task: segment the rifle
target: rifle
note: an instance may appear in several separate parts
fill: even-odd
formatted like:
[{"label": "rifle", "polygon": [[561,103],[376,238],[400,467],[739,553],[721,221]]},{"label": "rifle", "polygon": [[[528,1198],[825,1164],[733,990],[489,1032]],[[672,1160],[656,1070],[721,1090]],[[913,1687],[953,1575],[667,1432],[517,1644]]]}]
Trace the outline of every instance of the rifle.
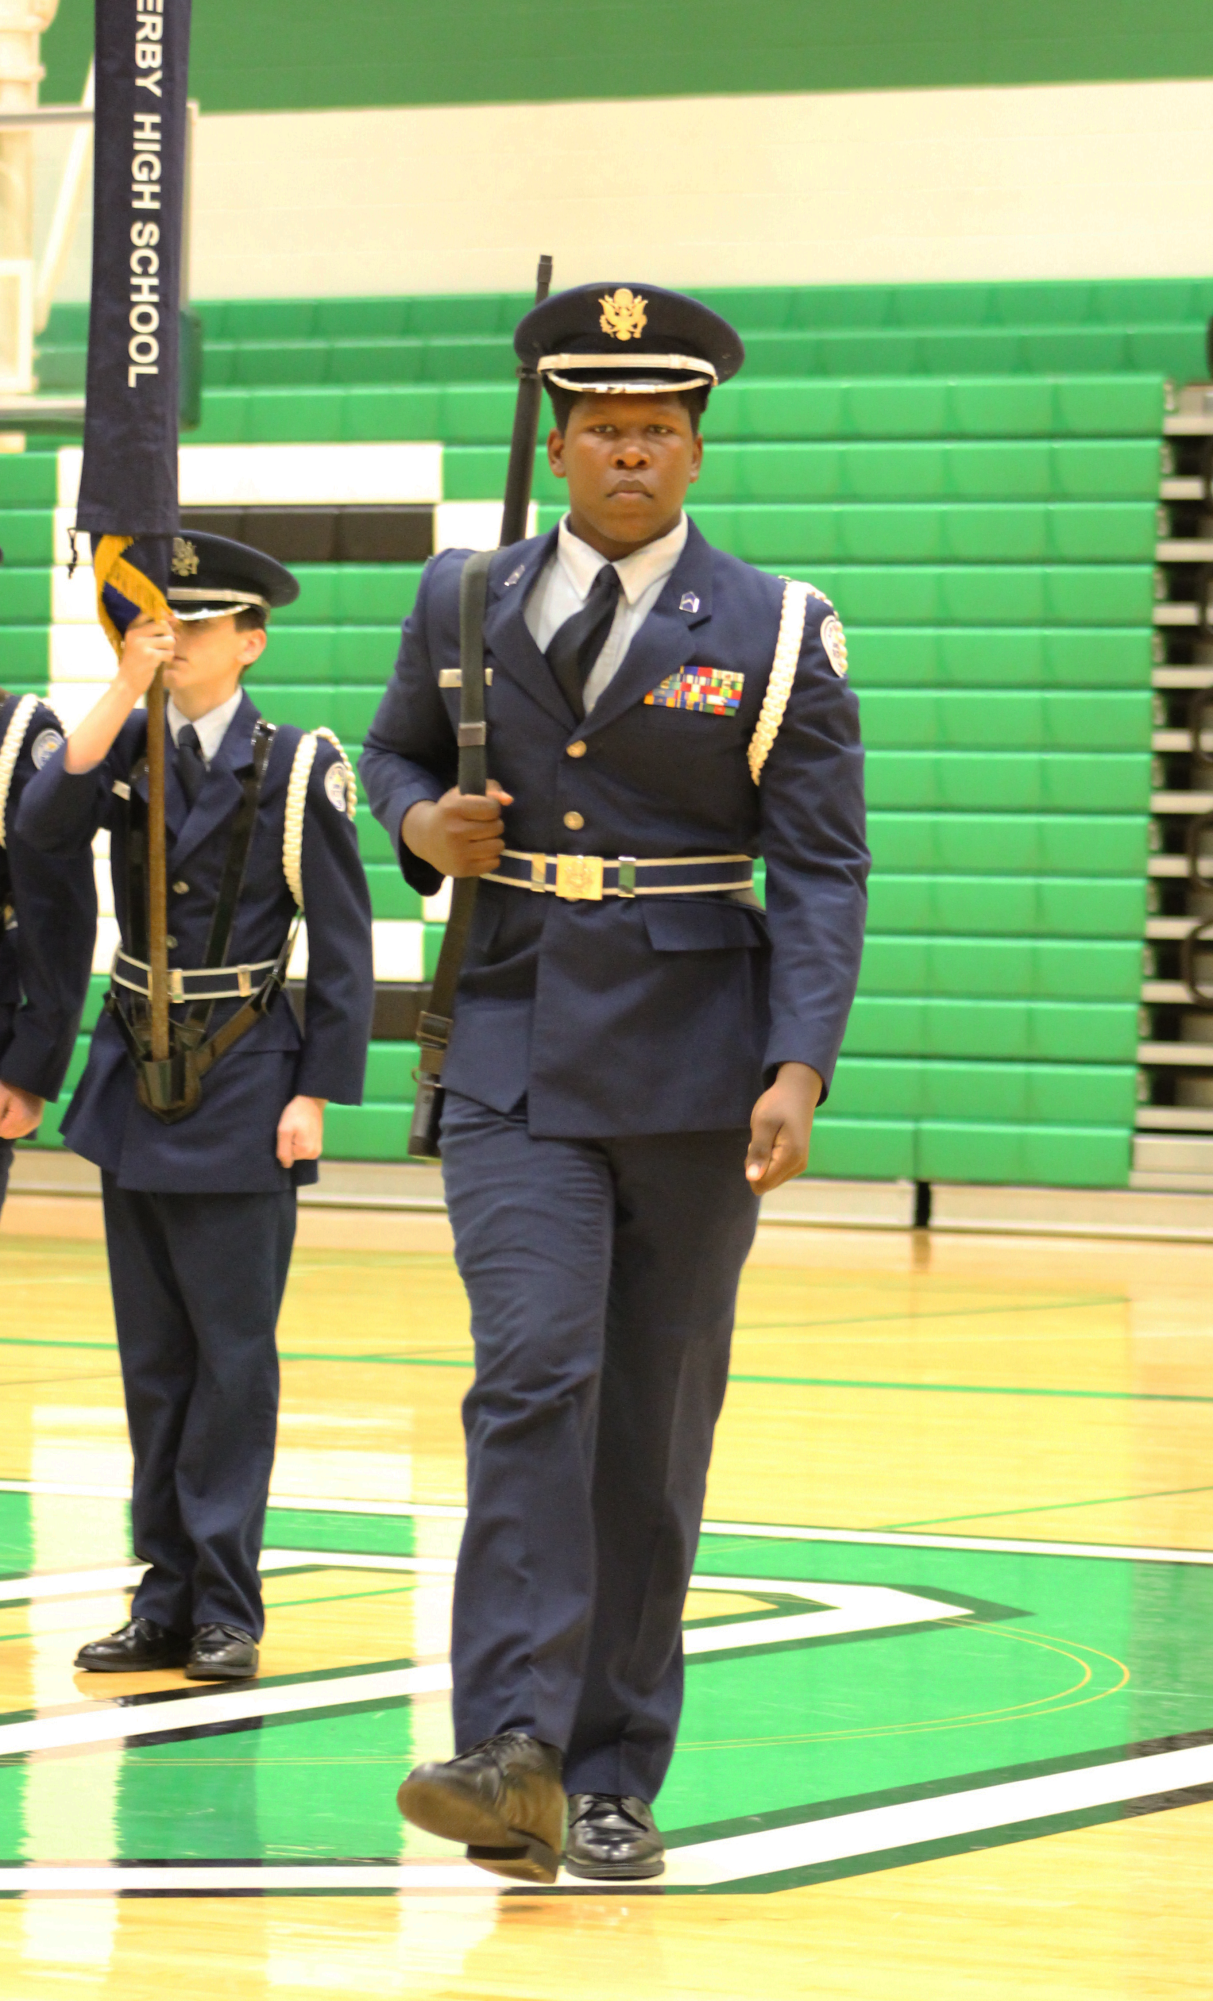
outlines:
[{"label": "rifle", "polygon": [[[478,877],[465,877],[453,881],[450,912],[431,988],[418,1022],[419,1067],[415,1075],[417,1089],[407,1145],[409,1158],[434,1161],[440,1157],[440,1128],[443,1090],[441,1075],[453,1023],[454,1003],[477,897]],[[466,563],[460,586],[460,660],[461,664],[458,783],[460,793],[484,795],[487,789],[487,734],[484,713],[483,625],[490,557],[478,551]],[[542,389],[537,370],[525,364],[518,365],[519,380],[503,506],[499,548],[525,538],[537,441]],[[535,304],[549,295],[553,259],[545,253],[538,262]]]}]

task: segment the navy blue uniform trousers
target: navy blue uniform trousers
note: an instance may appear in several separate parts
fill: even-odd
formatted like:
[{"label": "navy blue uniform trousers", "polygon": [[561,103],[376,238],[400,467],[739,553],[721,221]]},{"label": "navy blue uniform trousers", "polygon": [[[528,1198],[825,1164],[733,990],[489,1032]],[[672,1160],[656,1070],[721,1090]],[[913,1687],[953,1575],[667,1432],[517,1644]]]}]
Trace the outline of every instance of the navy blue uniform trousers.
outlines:
[{"label": "navy blue uniform trousers", "polygon": [[295,1233],[296,1191],[243,1194],[161,1194],[120,1188],[112,1172],[102,1174],[109,1267],[134,1464],[132,1526],[135,1554],[151,1566],[136,1591],[131,1611],[185,1635],[207,1623],[235,1624],[259,1639],[265,1623],[258,1569],[275,1444],[279,1381],[275,1331]]},{"label": "navy blue uniform trousers", "polygon": [[531,1138],[524,1110],[504,1115],[450,1092],[442,1116],[442,1159],[457,1260],[471,1303],[477,1376],[463,1406],[468,1460],[468,1515],[456,1575],[452,1644],[457,1749],[506,1729],[522,1730],[565,1751],[565,1788],[656,1797],[672,1756],[684,1689],[680,1618],[697,1542],[715,1421],[724,1398],[738,1278],[755,1230],[758,1205],[743,1176],[748,1130],[585,1140]]}]

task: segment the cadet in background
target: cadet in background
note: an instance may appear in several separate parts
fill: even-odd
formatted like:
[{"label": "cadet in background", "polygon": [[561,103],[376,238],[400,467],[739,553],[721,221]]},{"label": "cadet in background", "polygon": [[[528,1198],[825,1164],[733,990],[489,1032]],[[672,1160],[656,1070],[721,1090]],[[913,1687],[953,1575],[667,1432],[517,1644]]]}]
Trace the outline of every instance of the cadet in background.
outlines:
[{"label": "cadet in background", "polygon": [[0,689],[0,1207],[4,1202],[15,1141],[32,1135],[40,1124],[46,1103],[57,1099],[69,1065],[88,988],[96,930],[97,899],[91,851],[56,859],[35,851],[17,832],[18,810],[27,782],[63,744],[63,730],[55,713],[35,695],[14,696]]},{"label": "cadet in background", "polygon": [[[456,791],[461,551],[443,552],[428,567],[361,764],[368,795],[415,890],[433,895],[445,875],[482,877],[443,1076],[441,1148],[457,1258],[471,1301],[477,1375],[465,1403],[469,1512],[456,1575],[452,1650],[456,1758],[416,1768],[398,1795],[405,1815],[503,1876],[550,1883],[559,1863],[589,1879],[659,1875],[664,1847],[651,1810],[673,1752],[682,1699],[681,1615],[698,1536],[713,1430],[725,1390],[737,1282],[757,1221],[757,1197],[805,1167],[813,1109],[830,1080],[859,975],[867,868],[857,704],[846,683],[845,638],[832,606],[806,583],[785,583],[709,546],[682,509],[704,457],[698,422],[709,391],[742,365],[739,336],[701,303],[653,286],[578,287],[537,306],[517,328],[516,352],[549,386],[555,415],[548,460],[569,485],[570,511],[558,527],[492,558],[486,611],[488,798]],[[766,911],[752,889],[755,857],[766,862]]]},{"label": "cadet in background", "polygon": [[[241,1679],[255,1673],[264,1618],[258,1566],[275,1440],[279,1382],[275,1329],[294,1239],[297,1187],[317,1181],[325,1101],[360,1102],[373,1003],[371,913],[354,827],[354,777],[336,740],[266,724],[240,682],[265,648],[268,611],[298,596],[296,580],[270,557],[221,537],[195,533],[174,544],[170,624],[139,617],[127,626],[116,679],[25,791],[20,830],[44,853],[84,854],[98,826],[108,826],[120,938],[109,996],[62,1130],[69,1145],[101,1168],[109,1263],[135,1468],[132,1519],[135,1552],[149,1564],[123,1629],[80,1649],[79,1668],[115,1672],[183,1666],[189,1678]],[[148,1010],[146,712],[135,707],[164,663],[170,752],[165,776],[173,1035],[199,1100],[150,1110],[140,1066]],[[303,1026],[281,993],[298,915],[307,910],[308,960]]]}]

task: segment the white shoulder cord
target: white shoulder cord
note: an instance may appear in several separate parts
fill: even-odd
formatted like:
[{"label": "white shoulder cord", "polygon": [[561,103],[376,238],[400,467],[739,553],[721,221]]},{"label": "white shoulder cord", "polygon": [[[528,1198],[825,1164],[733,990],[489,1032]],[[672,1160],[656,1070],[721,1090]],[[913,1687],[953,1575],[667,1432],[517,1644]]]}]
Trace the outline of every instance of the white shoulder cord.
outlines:
[{"label": "white shoulder cord", "polygon": [[763,704],[747,752],[750,774],[756,786],[780,729],[795,677],[802,644],[809,596],[825,600],[824,595],[806,583],[785,579],[779,632]]},{"label": "white shoulder cord", "polygon": [[13,777],[28,727],[39,705],[40,696],[30,693],[19,700],[8,725],[0,751],[0,847],[7,845],[5,824],[9,794]]},{"label": "white shoulder cord", "polygon": [[282,862],[285,879],[298,908],[302,912],[304,904],[301,864],[304,821],[308,784],[321,738],[330,743],[338,753],[344,773],[346,808],[349,818],[353,821],[356,804],[356,781],[352,766],[338,738],[327,728],[322,727],[301,736],[294,757],[288,787],[284,821]]}]

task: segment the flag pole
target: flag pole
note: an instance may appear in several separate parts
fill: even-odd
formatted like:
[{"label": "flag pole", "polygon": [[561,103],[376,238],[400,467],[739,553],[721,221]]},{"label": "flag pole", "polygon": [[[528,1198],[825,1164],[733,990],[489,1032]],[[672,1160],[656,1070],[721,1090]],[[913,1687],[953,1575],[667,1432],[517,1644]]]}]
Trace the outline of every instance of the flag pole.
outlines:
[{"label": "flag pole", "polygon": [[[187,255],[183,237],[191,0],[95,0],[95,80],[93,246],[84,444],[75,527],[91,536],[99,621],[119,654],[129,625],[140,615],[167,622],[173,539],[178,534],[179,310]],[[135,1010],[152,1065],[168,1065],[173,1059],[168,960],[167,843],[165,820],[165,678],[161,667],[147,693],[147,894],[148,1012]],[[147,1084],[156,1107],[172,1097],[171,1080],[164,1071]]]},{"label": "flag pole", "polygon": [[148,914],[149,982],[151,1056],[155,1061],[166,1061],[170,1055],[169,1020],[166,830],[165,809],[165,711],[164,668],[160,666],[147,693],[148,837]]}]

